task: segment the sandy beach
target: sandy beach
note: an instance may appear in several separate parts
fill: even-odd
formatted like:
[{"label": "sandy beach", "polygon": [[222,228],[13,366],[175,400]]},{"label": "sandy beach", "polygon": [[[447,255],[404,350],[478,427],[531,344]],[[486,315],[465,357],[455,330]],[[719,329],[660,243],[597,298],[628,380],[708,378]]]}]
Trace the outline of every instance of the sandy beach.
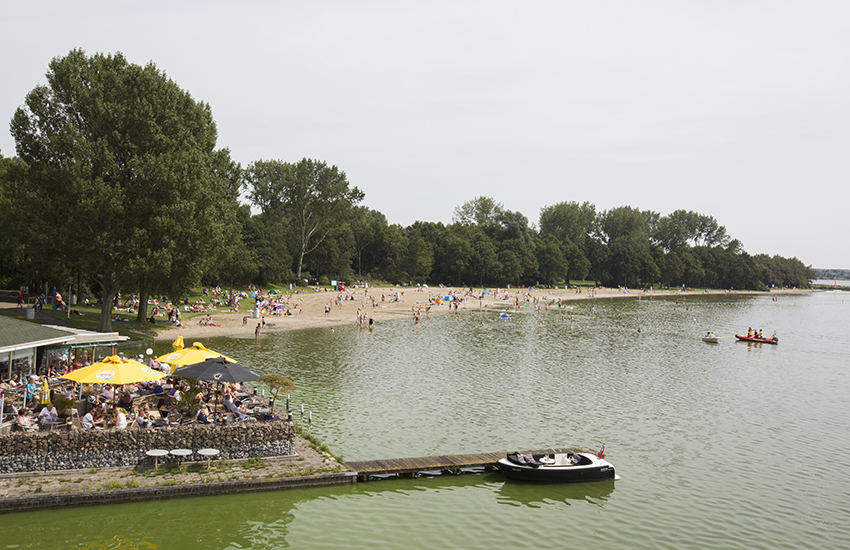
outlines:
[{"label": "sandy beach", "polygon": [[[255,319],[251,310],[253,299],[243,300],[239,312],[214,312],[210,314],[211,325],[200,324],[207,316],[199,316],[186,320],[181,327],[169,327],[158,330],[157,340],[174,340],[179,334],[187,342],[210,337],[242,335],[252,335],[260,323],[262,333],[339,326],[357,323],[358,313],[372,317],[376,325],[388,320],[412,318],[418,313],[422,317],[446,314],[455,309],[443,298],[451,293],[461,298],[457,308],[458,312],[483,309],[506,311],[518,304],[532,303],[536,300],[541,306],[550,303],[612,298],[665,297],[687,298],[706,294],[704,290],[654,290],[645,292],[634,289],[601,288],[593,290],[587,289],[489,289],[483,295],[481,289],[457,288],[405,288],[383,287],[349,289],[350,293],[334,291],[317,291],[313,289],[300,289],[295,293],[279,297],[292,309],[293,315],[262,315],[260,319]],[[812,291],[795,290],[773,290],[770,294],[792,294]],[[748,291],[734,291],[734,294],[769,294]],[[721,295],[727,291],[713,290],[707,294]],[[326,304],[330,311],[324,312]],[[425,312],[430,304],[430,313]]]}]

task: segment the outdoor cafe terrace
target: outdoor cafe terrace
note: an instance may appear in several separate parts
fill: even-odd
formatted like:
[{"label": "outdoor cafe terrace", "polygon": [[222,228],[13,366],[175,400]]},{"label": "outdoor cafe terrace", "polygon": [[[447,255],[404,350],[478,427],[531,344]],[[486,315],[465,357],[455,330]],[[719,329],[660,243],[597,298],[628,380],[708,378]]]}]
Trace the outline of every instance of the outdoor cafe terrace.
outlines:
[{"label": "outdoor cafe terrace", "polygon": [[179,340],[163,369],[172,376],[133,360],[112,356],[92,365],[67,371],[60,376],[29,377],[24,385],[3,388],[0,403],[6,435],[0,435],[0,474],[21,471],[136,465],[168,449],[186,450],[182,455],[189,455],[201,449],[224,458],[241,458],[253,456],[274,456],[291,453],[294,430],[292,422],[279,420],[280,411],[254,389],[246,387],[243,382],[258,379],[260,375],[198,344],[184,350]]}]

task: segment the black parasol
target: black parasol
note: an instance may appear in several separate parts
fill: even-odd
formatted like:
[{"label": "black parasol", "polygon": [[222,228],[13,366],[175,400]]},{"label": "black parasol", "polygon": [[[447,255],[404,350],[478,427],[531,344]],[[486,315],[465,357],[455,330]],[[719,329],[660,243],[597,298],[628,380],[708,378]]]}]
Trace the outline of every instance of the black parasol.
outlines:
[{"label": "black parasol", "polygon": [[228,362],[222,357],[213,357],[202,362],[183,366],[176,369],[172,374],[194,380],[198,380],[222,382],[234,382],[236,383],[257,380],[262,375],[234,362]]},{"label": "black parasol", "polygon": [[237,363],[228,361],[223,357],[212,357],[202,362],[183,366],[176,369],[172,374],[194,380],[215,381],[218,388],[218,382],[233,382],[238,383],[257,380],[261,375]]}]

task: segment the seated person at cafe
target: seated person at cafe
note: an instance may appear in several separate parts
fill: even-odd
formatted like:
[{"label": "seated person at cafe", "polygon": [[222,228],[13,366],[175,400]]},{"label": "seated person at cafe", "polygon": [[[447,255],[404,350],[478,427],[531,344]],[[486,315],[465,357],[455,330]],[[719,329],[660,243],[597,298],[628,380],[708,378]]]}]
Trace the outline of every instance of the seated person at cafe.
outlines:
[{"label": "seated person at cafe", "polygon": [[35,399],[35,395],[39,388],[37,383],[39,379],[36,375],[30,375],[29,380],[26,385],[25,396],[25,403],[29,404]]},{"label": "seated person at cafe", "polygon": [[235,402],[231,394],[227,393],[224,401],[224,405],[227,410],[228,411],[233,414],[236,420],[244,420],[246,416],[239,411],[239,406],[237,403],[242,404],[237,401]]},{"label": "seated person at cafe", "polygon": [[94,393],[92,393],[87,396],[88,409],[92,409],[98,406],[101,402],[100,398]]},{"label": "seated person at cafe", "polygon": [[160,381],[156,381],[156,385],[154,386],[152,394],[156,395],[163,395],[165,392]]},{"label": "seated person at cafe", "polygon": [[157,407],[163,419],[168,418],[169,414],[178,412],[172,398],[170,395],[166,395],[158,400]]},{"label": "seated person at cafe", "polygon": [[212,396],[211,392],[207,389],[201,388],[199,392],[194,397],[203,403],[208,403]]},{"label": "seated person at cafe", "polygon": [[238,401],[234,403],[237,405],[238,409],[241,414],[246,415],[248,414],[248,408],[246,403],[239,401]]},{"label": "seated person at cafe", "polygon": [[58,421],[58,413],[55,407],[52,402],[50,402],[42,408],[39,414],[39,422],[44,423],[47,421],[55,422]]},{"label": "seated person at cafe", "polygon": [[240,421],[256,420],[255,418],[248,416],[247,411],[247,406],[238,400],[234,401],[229,396],[225,403],[225,405],[230,412],[234,415],[235,420]]},{"label": "seated person at cafe", "polygon": [[136,419],[137,424],[143,428],[150,427],[153,423],[150,417],[150,412],[147,406],[143,406],[139,412],[138,416]]},{"label": "seated person at cafe", "polygon": [[114,428],[117,430],[123,430],[127,428],[127,419],[125,410],[120,407],[116,408],[117,413],[114,420]]},{"label": "seated person at cafe", "polygon": [[97,405],[96,407],[85,414],[81,422],[83,429],[102,429],[102,418],[100,418],[102,414],[102,405]]},{"label": "seated person at cafe", "polygon": [[112,385],[108,384],[103,388],[102,397],[107,401],[113,401],[115,395],[115,391]]},{"label": "seated person at cafe", "polygon": [[[15,418],[20,415],[20,411],[15,407],[10,399],[5,399],[3,406],[2,415],[0,415],[0,419],[5,419],[7,416]],[[4,392],[0,391],[0,397],[4,396]]]},{"label": "seated person at cafe", "polygon": [[205,424],[211,424],[212,422],[210,413],[209,409],[205,403],[199,409],[196,415],[196,420],[197,418],[198,423]]},{"label": "seated person at cafe", "polygon": [[125,391],[118,400],[118,405],[123,408],[127,410],[133,410],[133,405],[134,399],[129,391]]},{"label": "seated person at cafe", "polygon": [[20,410],[16,418],[16,422],[22,429],[27,430],[31,430],[33,431],[38,429],[38,424],[33,420],[25,416]]}]

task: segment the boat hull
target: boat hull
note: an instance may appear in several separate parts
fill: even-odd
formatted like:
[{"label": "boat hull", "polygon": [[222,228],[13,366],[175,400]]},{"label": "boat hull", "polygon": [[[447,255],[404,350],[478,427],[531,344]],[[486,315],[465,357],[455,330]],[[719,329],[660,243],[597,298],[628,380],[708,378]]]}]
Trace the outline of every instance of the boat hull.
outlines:
[{"label": "boat hull", "polygon": [[572,465],[562,465],[562,455],[555,455],[555,462],[551,464],[532,465],[526,464],[519,464],[508,458],[500,459],[496,464],[497,468],[510,480],[530,481],[535,482],[570,483],[605,481],[617,479],[614,466],[608,462],[586,453],[580,453],[583,458],[582,464]]},{"label": "boat hull", "polygon": [[746,336],[747,335],[736,334],[736,338],[740,341],[771,344],[776,346],[778,343],[778,339],[768,338],[762,338]]}]

